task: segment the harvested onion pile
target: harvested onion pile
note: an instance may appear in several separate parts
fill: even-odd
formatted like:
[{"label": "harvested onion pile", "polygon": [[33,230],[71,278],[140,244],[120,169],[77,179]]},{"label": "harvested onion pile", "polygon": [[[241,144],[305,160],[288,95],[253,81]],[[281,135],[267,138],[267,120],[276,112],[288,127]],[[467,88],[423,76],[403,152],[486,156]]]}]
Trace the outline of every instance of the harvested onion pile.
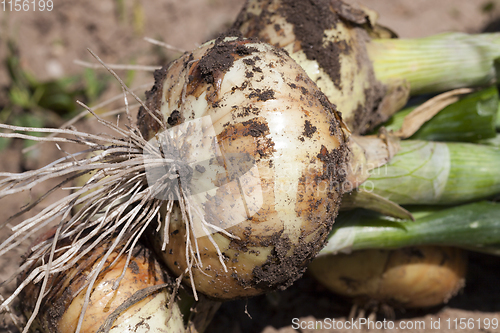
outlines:
[{"label": "harvested onion pile", "polygon": [[[46,141],[84,144],[84,151],[66,156],[41,169],[18,174],[1,173],[0,197],[30,189],[36,183],[60,176],[68,177],[59,187],[90,173],[89,180],[69,195],[14,227],[12,236],[0,245],[0,256],[54,221],[57,225],[52,237],[32,246],[22,267],[19,288],[0,305],[0,311],[6,310],[18,294],[30,295],[25,304],[28,324],[46,331],[121,331],[126,321],[152,327],[148,315],[153,312],[145,305],[156,301],[163,331],[170,331],[169,325],[202,332],[218,303],[204,299],[229,300],[287,288],[302,275],[311,261],[311,273],[331,289],[362,302],[375,301],[398,306],[425,307],[445,302],[463,286],[466,262],[459,247],[498,254],[497,204],[486,200],[500,193],[500,178],[496,170],[500,157],[497,135],[498,92],[490,85],[496,82],[495,61],[500,55],[500,36],[496,34],[473,35],[447,34],[416,40],[398,40],[389,29],[376,25],[376,13],[351,7],[341,1],[248,1],[228,35],[208,42],[155,73],[155,82],[139,112],[138,121],[124,129],[97,117],[114,135],[94,135],[73,130],[37,129],[0,125],[11,132],[0,136],[37,139],[18,131],[54,133]],[[399,111],[411,95],[444,92],[412,110]],[[177,289],[201,299],[193,313],[184,310]],[[394,286],[394,280],[401,284],[395,293],[384,286]],[[366,266],[363,258],[378,257]],[[28,212],[43,198],[22,210]],[[351,256],[336,254],[360,250]],[[50,307],[57,302],[57,317]],[[135,95],[124,86],[124,94]],[[452,123],[454,130],[442,129]],[[410,279],[400,278],[411,271]]]},{"label": "harvested onion pile", "polygon": [[[421,220],[400,205],[455,205],[493,197],[500,192],[500,180],[497,167],[500,155],[495,141],[497,121],[498,93],[494,87],[487,87],[496,82],[497,73],[494,62],[500,55],[499,34],[470,35],[449,33],[416,40],[395,40],[393,32],[376,24],[377,15],[366,8],[356,9],[340,1],[300,1],[276,0],[263,2],[249,0],[232,28],[240,30],[245,37],[255,37],[286,49],[337,107],[353,133],[367,133],[385,121],[404,104],[408,96],[426,93],[445,92],[413,110],[404,111],[394,117],[390,124],[391,133],[382,127],[377,133],[386,144],[376,143],[375,138],[352,136],[347,144],[351,153],[347,180],[357,188],[343,198],[342,210],[355,210],[339,216],[328,243],[312,266],[312,274],[333,291],[372,303],[377,301],[398,306],[432,306],[447,301],[463,284],[465,259],[458,260],[460,268],[450,275],[442,274],[443,282],[422,278],[421,284],[383,271],[384,262],[365,259],[380,252],[396,256],[402,252],[366,249],[391,249],[409,246],[447,244],[496,253],[497,238],[488,236],[496,233],[495,204],[486,205],[486,216],[476,224],[474,218],[479,212],[478,206],[468,205],[457,207],[464,215],[453,215],[454,211],[436,212]],[[419,258],[420,272],[441,270],[432,258],[441,252],[431,247],[426,251],[437,253]],[[402,271],[414,271],[412,257],[397,262]],[[369,225],[358,219],[363,209],[375,211]],[[398,296],[383,288],[384,284],[401,286]],[[363,254],[356,252],[351,256],[336,257],[337,252],[349,252],[356,249],[365,249]],[[401,290],[416,294],[409,300]],[[415,141],[415,139],[446,141],[450,142]],[[444,221],[438,219],[444,216],[455,216]],[[458,239],[453,229],[464,235]],[[401,237],[390,236],[393,231]],[[430,293],[437,297],[424,297]],[[427,302],[416,301],[423,297]],[[465,235],[475,234],[475,239]]]}]

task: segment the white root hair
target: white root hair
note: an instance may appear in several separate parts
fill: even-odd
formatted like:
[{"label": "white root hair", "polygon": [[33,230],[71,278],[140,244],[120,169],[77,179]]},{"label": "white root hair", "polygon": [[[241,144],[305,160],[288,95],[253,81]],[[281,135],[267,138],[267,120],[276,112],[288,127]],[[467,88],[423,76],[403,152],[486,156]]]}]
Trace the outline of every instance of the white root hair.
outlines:
[{"label": "white root hair", "polygon": [[[0,224],[0,229],[10,227],[13,234],[0,244],[0,257],[39,233],[42,229],[55,224],[57,228],[54,236],[32,246],[26,260],[12,276],[2,283],[10,282],[24,272],[28,272],[10,296],[5,299],[0,297],[0,313],[10,313],[11,304],[30,283],[42,283],[34,310],[22,332],[27,332],[37,315],[51,287],[48,281],[53,276],[74,268],[82,258],[89,255],[98,245],[109,244],[103,255],[87,277],[88,281],[80,291],[87,289],[76,332],[80,331],[93,286],[113,251],[120,248],[119,254],[110,265],[114,265],[120,256],[128,252],[125,268],[112,287],[116,289],[124,275],[134,248],[149,226],[156,220],[158,224],[157,232],[162,232],[167,243],[170,217],[175,204],[179,206],[187,230],[186,247],[187,274],[190,278],[194,295],[197,300],[192,271],[193,267],[203,267],[195,234],[194,215],[201,221],[201,226],[216,249],[221,263],[227,271],[222,253],[210,234],[209,229],[236,238],[228,232],[209,223],[204,219],[201,207],[192,200],[185,186],[180,187],[179,176],[175,168],[176,156],[160,151],[144,138],[136,125],[131,122],[127,97],[129,93],[144,108],[161,127],[165,126],[135,93],[127,87],[114,71],[90,50],[94,56],[122,85],[125,106],[120,110],[126,112],[128,123],[125,129],[96,115],[94,111],[99,105],[92,109],[78,102],[86,111],[76,116],[79,120],[89,112],[114,134],[90,134],[70,128],[76,121],[67,122],[62,129],[22,127],[0,124],[0,137],[27,139],[43,142],[77,144],[85,148],[77,153],[65,153],[65,156],[39,169],[18,173],[0,172],[0,198],[30,190],[38,184],[61,177],[65,179],[16,214]],[[26,219],[11,227],[11,221],[45,202],[54,191],[72,188],[72,193],[50,204],[34,216]],[[148,184],[146,169],[156,167],[168,170],[155,184]],[[72,181],[89,173],[91,178],[81,187],[69,187]],[[166,207],[164,230],[160,230],[160,207]],[[50,134],[44,138],[18,132],[42,132]]]},{"label": "white root hair", "polygon": [[181,49],[174,46],[157,40],[149,37],[145,37],[144,40],[154,45],[157,45],[165,48],[169,50],[178,52],[183,53],[187,52],[186,51],[186,50]]}]

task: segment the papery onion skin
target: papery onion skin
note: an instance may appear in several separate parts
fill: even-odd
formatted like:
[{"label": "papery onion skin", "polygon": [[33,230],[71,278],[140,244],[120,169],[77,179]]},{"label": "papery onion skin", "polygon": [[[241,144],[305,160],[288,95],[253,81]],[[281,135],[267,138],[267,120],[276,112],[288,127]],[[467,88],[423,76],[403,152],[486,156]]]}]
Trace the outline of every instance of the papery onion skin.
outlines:
[{"label": "papery onion skin", "polygon": [[[123,303],[139,290],[168,282],[162,268],[151,252],[139,244],[135,249],[119,287],[115,290],[112,289],[114,282],[122,273],[126,261],[127,255],[122,255],[118,260],[115,265],[109,268],[109,264],[116,258],[118,251],[113,252],[107,261],[105,266],[106,270],[101,272],[93,288],[80,332],[85,333],[94,333],[103,325],[108,317]],[[106,249],[107,243],[103,243],[79,261],[76,265],[64,272],[50,278],[50,291],[44,299],[40,311],[30,330],[37,329],[44,333],[71,333],[75,332],[82,308],[87,288],[81,289],[86,283],[92,269],[96,267]],[[109,332],[135,332],[180,333],[185,331],[183,317],[176,302],[172,302],[172,309],[166,309],[172,294],[167,288],[163,288],[134,303],[121,312],[114,322]],[[41,282],[37,284],[29,284],[23,292],[22,303],[24,313],[29,317],[32,313],[40,288]]]},{"label": "papery onion skin", "polygon": [[362,250],[347,254],[330,255],[320,256],[313,261],[309,268],[309,272],[328,289],[338,294],[352,298],[358,304],[372,304],[376,303],[405,308],[421,308],[435,306],[445,303],[462,289],[465,283],[465,277],[467,265],[466,251],[458,248],[439,246],[416,246],[392,250]]},{"label": "papery onion skin", "polygon": [[[202,267],[198,263],[192,270],[195,289],[215,299],[231,299],[256,295],[271,290],[286,288],[302,275],[308,263],[322,247],[335,218],[340,203],[347,152],[342,121],[334,108],[301,68],[284,51],[263,43],[244,39],[221,38],[203,45],[191,54],[186,54],[165,69],[155,74],[156,83],[148,95],[147,104],[151,110],[162,110],[155,115],[164,121],[166,128],[172,128],[209,116],[212,123],[217,142],[223,157],[213,157],[203,179],[191,182],[190,187],[193,192],[198,188],[211,189],[195,198],[202,209],[206,220],[223,227],[239,241],[220,232],[211,234],[223,256],[227,273],[220,261],[215,248],[207,236],[197,238]],[[190,284],[186,260],[187,229],[179,207],[176,203],[171,218],[167,249],[160,254],[171,270],[177,275],[184,273],[184,282]],[[210,140],[196,147],[187,134],[175,139],[180,149],[181,159],[190,160],[200,155],[199,150],[208,151],[214,148]],[[254,163],[243,176],[231,174],[224,159],[235,154],[249,157]],[[161,129],[146,110],[141,109],[138,120],[143,135],[150,138]],[[154,239],[159,250],[165,239],[161,236]],[[245,197],[244,209],[235,202]],[[196,242],[191,232],[191,243]]]}]

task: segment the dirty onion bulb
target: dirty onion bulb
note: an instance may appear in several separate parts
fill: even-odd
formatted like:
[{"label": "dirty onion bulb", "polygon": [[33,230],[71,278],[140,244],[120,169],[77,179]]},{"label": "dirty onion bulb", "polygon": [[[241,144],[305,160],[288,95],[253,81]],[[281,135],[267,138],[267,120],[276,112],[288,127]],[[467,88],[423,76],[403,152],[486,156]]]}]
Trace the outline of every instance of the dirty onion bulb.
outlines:
[{"label": "dirty onion bulb", "polygon": [[373,37],[385,36],[390,37],[392,32],[376,24],[376,13],[366,8],[357,8],[340,0],[327,1],[323,0],[306,1],[278,0],[263,1],[255,0],[247,0],[232,28],[241,32],[244,37],[253,37],[279,47],[283,47],[290,55],[305,71],[343,115],[344,121],[355,134],[363,133],[384,121],[393,113],[405,105],[408,95],[408,90],[402,79],[387,83],[382,82],[376,77],[372,62],[368,55],[367,47]]},{"label": "dirty onion bulb", "polygon": [[147,95],[148,110],[141,108],[137,122],[142,132],[165,158],[165,165],[147,170],[149,182],[172,181],[164,192],[165,205],[159,232],[152,233],[156,250],[172,272],[178,276],[182,274],[185,283],[214,299],[231,299],[256,295],[267,291],[286,288],[302,275],[308,263],[323,246],[338,210],[344,177],[342,172],[346,158],[345,135],[341,119],[334,108],[301,68],[284,51],[256,41],[232,37],[208,42],[191,53],[187,53],[155,75],[155,85]]},{"label": "dirty onion bulb", "polygon": [[[98,276],[92,290],[79,333],[95,333],[108,325],[109,332],[159,332],[181,333],[185,331],[183,318],[178,302],[172,300],[172,288],[166,287],[167,283],[171,285],[163,269],[152,253],[141,244],[137,244],[130,256],[130,261],[127,261],[127,253],[119,255],[121,247],[112,252]],[[42,332],[65,333],[75,333],[84,306],[89,280],[98,266],[110,243],[106,242],[98,246],[79,260],[77,264],[65,271],[54,275],[50,278],[51,288],[45,297],[31,329],[37,329]],[[23,292],[21,306],[28,319],[34,310],[38,294],[42,283],[29,283]],[[27,270],[22,279],[31,271]]]}]

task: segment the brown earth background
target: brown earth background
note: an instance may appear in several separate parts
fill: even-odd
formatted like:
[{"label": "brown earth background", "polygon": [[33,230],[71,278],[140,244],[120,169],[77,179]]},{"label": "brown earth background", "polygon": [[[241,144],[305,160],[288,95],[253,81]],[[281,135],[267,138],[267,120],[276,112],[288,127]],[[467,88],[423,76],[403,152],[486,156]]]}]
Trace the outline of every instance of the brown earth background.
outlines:
[{"label": "brown earth background", "polygon": [[[52,11],[8,12],[0,8],[0,109],[8,103],[11,79],[3,63],[9,54],[7,44],[9,40],[16,44],[21,67],[41,81],[82,73],[83,68],[74,63],[75,59],[95,62],[86,49],[90,48],[108,63],[155,65],[164,64],[181,54],[147,43],[142,37],[150,37],[163,41],[181,49],[188,50],[215,36],[229,26],[243,5],[244,0],[90,0],[86,1],[56,0]],[[291,319],[312,320],[330,318],[341,320],[347,319],[351,308],[350,302],[330,293],[306,276],[286,291],[246,300],[225,303],[206,332],[220,332],[294,332]],[[471,254],[467,284],[463,292],[444,306],[423,310],[402,312],[396,309],[396,321],[425,321],[426,329],[396,330],[380,330],[382,332],[500,332],[500,328],[495,330],[478,328],[477,322],[485,318],[500,320],[500,259],[491,256]],[[470,0],[364,0],[347,2],[361,4],[380,12],[379,22],[391,28],[404,38],[421,37],[447,31],[480,32],[500,14],[500,1]],[[16,140],[0,153],[0,171],[19,172],[44,165],[52,161],[62,153],[47,143],[27,156],[20,153],[24,143]],[[55,182],[34,188],[28,195],[0,199],[1,222],[28,202],[44,193]],[[30,241],[0,258],[0,280],[5,279],[17,268],[21,257]],[[152,73],[118,71],[120,75],[128,76],[130,86],[135,87],[152,82]],[[474,319],[475,327],[470,329],[447,329],[446,321],[446,320]],[[99,100],[104,100],[120,93],[119,84],[109,79],[106,90]],[[93,119],[78,123],[78,128],[90,131],[99,131],[99,127]],[[0,316],[0,332],[17,332],[8,319]],[[12,291],[13,285],[0,286],[0,294],[5,295]],[[330,330],[327,332],[375,332],[379,330]],[[441,319],[441,329],[430,329],[430,322]],[[0,242],[10,236],[3,228],[0,232]],[[117,106],[109,105],[103,112]],[[55,119],[55,123],[59,125],[64,121]],[[383,316],[379,314],[376,319],[383,320]],[[60,192],[53,200],[64,195]],[[69,151],[75,148],[62,146]],[[46,203],[31,214],[45,207]],[[143,95],[145,88],[138,91]],[[310,332],[306,329],[299,332]]]}]

